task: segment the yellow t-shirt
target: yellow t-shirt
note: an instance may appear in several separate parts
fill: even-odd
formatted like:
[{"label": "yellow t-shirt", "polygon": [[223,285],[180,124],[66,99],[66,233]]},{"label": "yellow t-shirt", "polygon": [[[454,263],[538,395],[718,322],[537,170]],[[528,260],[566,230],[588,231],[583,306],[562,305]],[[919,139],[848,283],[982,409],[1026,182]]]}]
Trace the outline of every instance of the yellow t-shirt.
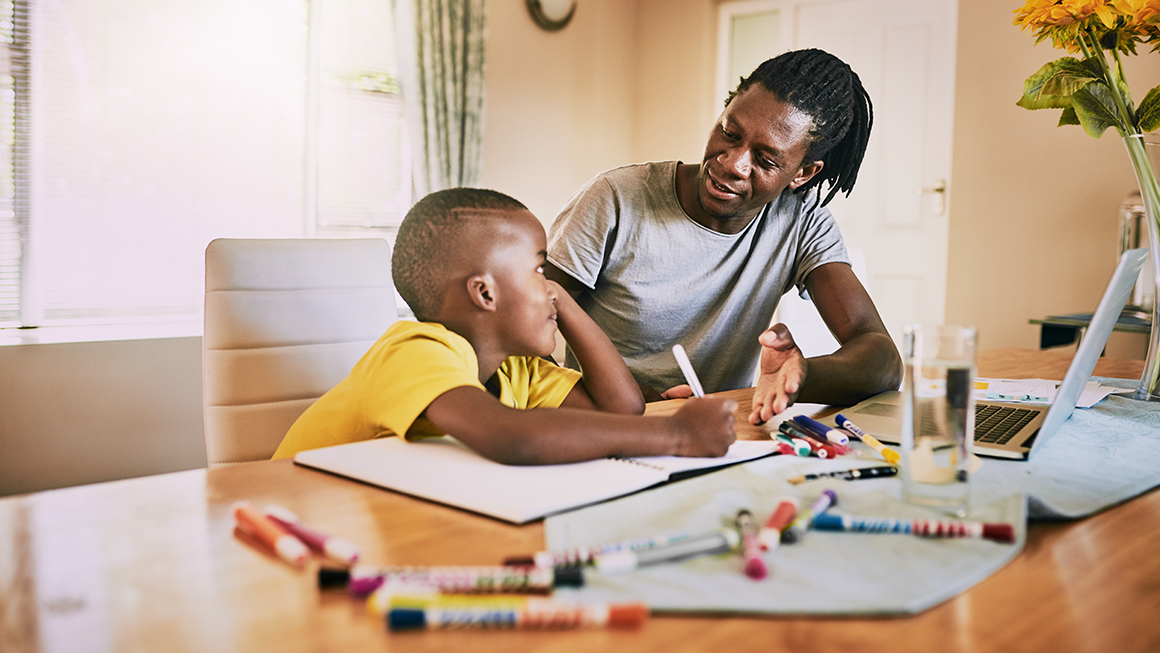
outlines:
[{"label": "yellow t-shirt", "polygon": [[[478,363],[475,352],[467,340],[437,323],[399,321],[392,325],[353,368],[349,376],[321,397],[302,414],[287,433],[274,455],[274,459],[291,457],[299,451],[399,434],[409,438],[444,435],[421,415],[432,401],[448,390],[463,386],[485,387],[478,381]],[[514,408],[559,407],[581,376],[579,372],[558,366],[542,358],[513,356],[504,361],[497,372],[500,388],[499,402]]]}]

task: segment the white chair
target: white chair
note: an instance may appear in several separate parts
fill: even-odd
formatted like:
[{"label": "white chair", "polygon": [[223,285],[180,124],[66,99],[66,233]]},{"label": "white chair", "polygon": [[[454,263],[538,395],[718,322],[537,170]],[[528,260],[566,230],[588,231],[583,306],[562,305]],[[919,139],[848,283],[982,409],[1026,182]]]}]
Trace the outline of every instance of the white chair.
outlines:
[{"label": "white chair", "polygon": [[391,249],[387,240],[375,239],[220,239],[212,241],[206,249],[205,323],[203,341],[203,401],[207,457],[209,465],[269,459],[296,418],[320,396],[343,379],[366,351],[398,317],[391,275]]}]

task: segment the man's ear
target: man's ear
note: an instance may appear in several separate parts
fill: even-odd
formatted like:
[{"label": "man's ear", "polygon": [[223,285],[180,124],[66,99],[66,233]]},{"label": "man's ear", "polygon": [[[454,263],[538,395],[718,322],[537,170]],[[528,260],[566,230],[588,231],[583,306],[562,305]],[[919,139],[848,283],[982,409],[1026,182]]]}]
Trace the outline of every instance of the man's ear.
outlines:
[{"label": "man's ear", "polygon": [[476,306],[486,311],[495,311],[497,298],[496,293],[496,285],[494,279],[490,273],[478,274],[468,278],[467,283],[468,296]]},{"label": "man's ear", "polygon": [[824,166],[824,162],[819,160],[807,164],[803,162],[803,166],[798,171],[794,178],[789,184],[789,188],[795,190],[809,181],[813,177],[822,170]]}]

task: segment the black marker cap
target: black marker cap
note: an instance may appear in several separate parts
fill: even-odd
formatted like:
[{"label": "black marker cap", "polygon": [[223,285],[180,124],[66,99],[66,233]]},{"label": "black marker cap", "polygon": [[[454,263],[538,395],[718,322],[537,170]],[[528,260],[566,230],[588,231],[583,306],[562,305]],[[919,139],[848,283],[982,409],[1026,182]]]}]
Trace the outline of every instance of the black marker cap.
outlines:
[{"label": "black marker cap", "polygon": [[344,588],[349,584],[350,578],[350,571],[347,569],[321,567],[318,572],[318,585],[320,589],[340,588]]},{"label": "black marker cap", "polygon": [[553,569],[553,586],[580,587],[584,586],[584,577],[583,568],[578,566],[562,566]]}]

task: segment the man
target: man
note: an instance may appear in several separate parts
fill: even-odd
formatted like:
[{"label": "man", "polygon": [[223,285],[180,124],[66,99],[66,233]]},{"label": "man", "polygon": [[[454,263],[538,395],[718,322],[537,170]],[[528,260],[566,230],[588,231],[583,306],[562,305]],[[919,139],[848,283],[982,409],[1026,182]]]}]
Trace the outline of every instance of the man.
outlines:
[{"label": "man", "polygon": [[[870,298],[853,273],[835,221],[825,206],[839,190],[849,194],[856,179],[872,124],[872,105],[856,74],[838,58],[816,49],[787,53],[763,63],[727,98],[725,109],[712,128],[700,166],[673,161],[626,166],[599,175],[571,198],[550,229],[547,275],[570,292],[613,341],[649,399],[689,395],[670,350],[675,342],[685,346],[707,392],[750,386],[755,367],[760,365],[750,422],[763,423],[798,400],[846,405],[900,385],[902,372],[900,357]],[[805,360],[785,325],[768,326],[781,295],[795,287],[807,293],[841,346],[835,353]],[[822,183],[830,188],[822,199]]]}]

